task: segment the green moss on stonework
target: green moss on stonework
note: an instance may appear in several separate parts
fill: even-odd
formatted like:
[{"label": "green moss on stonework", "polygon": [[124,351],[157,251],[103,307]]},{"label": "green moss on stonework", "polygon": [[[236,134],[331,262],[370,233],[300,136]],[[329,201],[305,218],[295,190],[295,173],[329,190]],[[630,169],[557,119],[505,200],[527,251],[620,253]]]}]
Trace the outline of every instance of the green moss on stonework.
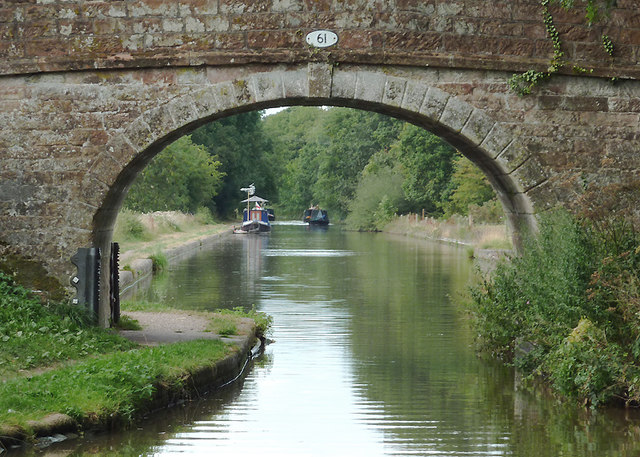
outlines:
[{"label": "green moss on stonework", "polygon": [[246,89],[248,86],[248,84],[246,80],[234,80],[233,83],[235,86],[241,89]]},{"label": "green moss on stonework", "polygon": [[8,254],[0,257],[0,271],[14,277],[17,283],[40,294],[45,298],[57,301],[68,299],[68,294],[58,280],[49,275],[44,267],[39,263],[14,254]]},{"label": "green moss on stonework", "polygon": [[250,98],[249,90],[247,81],[245,80],[237,80],[233,81],[233,83],[240,92],[238,96],[236,97],[239,103],[240,102],[244,102],[249,100]]}]

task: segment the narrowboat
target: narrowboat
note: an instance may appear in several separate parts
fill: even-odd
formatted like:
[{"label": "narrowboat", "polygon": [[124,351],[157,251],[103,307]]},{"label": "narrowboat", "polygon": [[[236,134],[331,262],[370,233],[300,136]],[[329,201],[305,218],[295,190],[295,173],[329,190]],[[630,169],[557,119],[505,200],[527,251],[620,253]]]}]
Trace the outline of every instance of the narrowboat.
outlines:
[{"label": "narrowboat", "polygon": [[254,194],[256,188],[252,185],[247,188],[242,188],[241,191],[246,191],[249,197],[241,202],[246,203],[247,207],[243,209],[243,219],[241,227],[234,227],[234,233],[240,234],[261,233],[270,232],[271,228],[270,220],[268,211],[264,206],[268,200],[262,198]]},{"label": "narrowboat", "polygon": [[327,211],[319,208],[315,205],[304,211],[303,222],[312,225],[329,225],[329,219]]}]

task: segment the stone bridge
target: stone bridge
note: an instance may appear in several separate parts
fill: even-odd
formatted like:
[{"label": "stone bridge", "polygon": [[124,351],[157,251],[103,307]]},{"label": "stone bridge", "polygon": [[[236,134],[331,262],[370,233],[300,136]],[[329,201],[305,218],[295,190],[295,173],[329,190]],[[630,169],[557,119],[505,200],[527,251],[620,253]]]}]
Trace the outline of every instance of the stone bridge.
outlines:
[{"label": "stone bridge", "polygon": [[[535,224],[535,214],[557,205],[569,207],[583,195],[613,186],[632,187],[639,181],[640,15],[633,0],[620,0],[607,18],[589,27],[582,12],[550,8],[567,65],[530,95],[521,98],[510,90],[508,81],[514,72],[547,69],[554,54],[553,42],[547,36],[540,2],[533,0],[125,0],[96,1],[62,0],[7,0],[0,7],[0,268],[13,271],[33,288],[64,293],[75,270],[69,259],[79,247],[108,247],[121,202],[136,175],[164,146],[205,123],[245,111],[288,105],[336,105],[376,111],[414,123],[445,138],[480,167],[494,186],[515,234]],[[339,43],[327,48],[310,47],[304,39],[310,31],[328,29],[338,34]],[[101,288],[100,323],[108,324],[108,289]],[[615,47],[612,56],[602,47],[602,35],[610,37]],[[108,263],[102,262],[103,285],[108,274]]]}]

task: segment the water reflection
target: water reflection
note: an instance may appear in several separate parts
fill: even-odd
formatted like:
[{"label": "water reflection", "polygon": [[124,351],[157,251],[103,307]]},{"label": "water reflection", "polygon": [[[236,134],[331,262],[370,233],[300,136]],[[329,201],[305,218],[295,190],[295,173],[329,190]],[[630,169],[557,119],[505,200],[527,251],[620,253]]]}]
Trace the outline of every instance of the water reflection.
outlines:
[{"label": "water reflection", "polygon": [[269,234],[261,234],[259,235],[250,235],[241,236],[243,259],[244,263],[240,267],[240,275],[242,279],[240,287],[245,288],[248,296],[258,296],[260,288],[259,281],[265,271],[267,259],[260,253],[267,249],[270,238]]},{"label": "water reflection", "polygon": [[217,248],[190,260],[156,281],[144,299],[161,299],[180,307],[206,309],[257,304],[258,308],[274,316],[273,343],[241,383],[227,388],[208,399],[174,409],[122,435],[83,442],[77,449],[63,443],[52,450],[73,449],[72,455],[136,455],[169,456],[173,455],[352,456],[423,455],[460,456],[628,456],[640,454],[640,423],[634,411],[603,412],[596,414],[517,389],[517,381],[512,371],[491,361],[477,359],[471,347],[473,340],[460,300],[472,271],[464,249],[389,236],[340,232],[333,227],[324,232],[308,232],[303,225],[277,226],[269,236],[238,236],[223,240]]}]

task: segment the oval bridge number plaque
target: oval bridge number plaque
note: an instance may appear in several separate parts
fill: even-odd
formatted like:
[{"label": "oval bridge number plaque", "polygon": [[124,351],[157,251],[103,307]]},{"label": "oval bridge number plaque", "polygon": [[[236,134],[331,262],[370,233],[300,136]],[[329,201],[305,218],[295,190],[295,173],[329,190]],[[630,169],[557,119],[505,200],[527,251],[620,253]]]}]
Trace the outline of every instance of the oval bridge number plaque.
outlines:
[{"label": "oval bridge number plaque", "polygon": [[338,35],[332,31],[326,30],[319,30],[308,33],[306,36],[306,41],[309,45],[314,47],[323,48],[328,47],[334,45],[338,42]]}]

